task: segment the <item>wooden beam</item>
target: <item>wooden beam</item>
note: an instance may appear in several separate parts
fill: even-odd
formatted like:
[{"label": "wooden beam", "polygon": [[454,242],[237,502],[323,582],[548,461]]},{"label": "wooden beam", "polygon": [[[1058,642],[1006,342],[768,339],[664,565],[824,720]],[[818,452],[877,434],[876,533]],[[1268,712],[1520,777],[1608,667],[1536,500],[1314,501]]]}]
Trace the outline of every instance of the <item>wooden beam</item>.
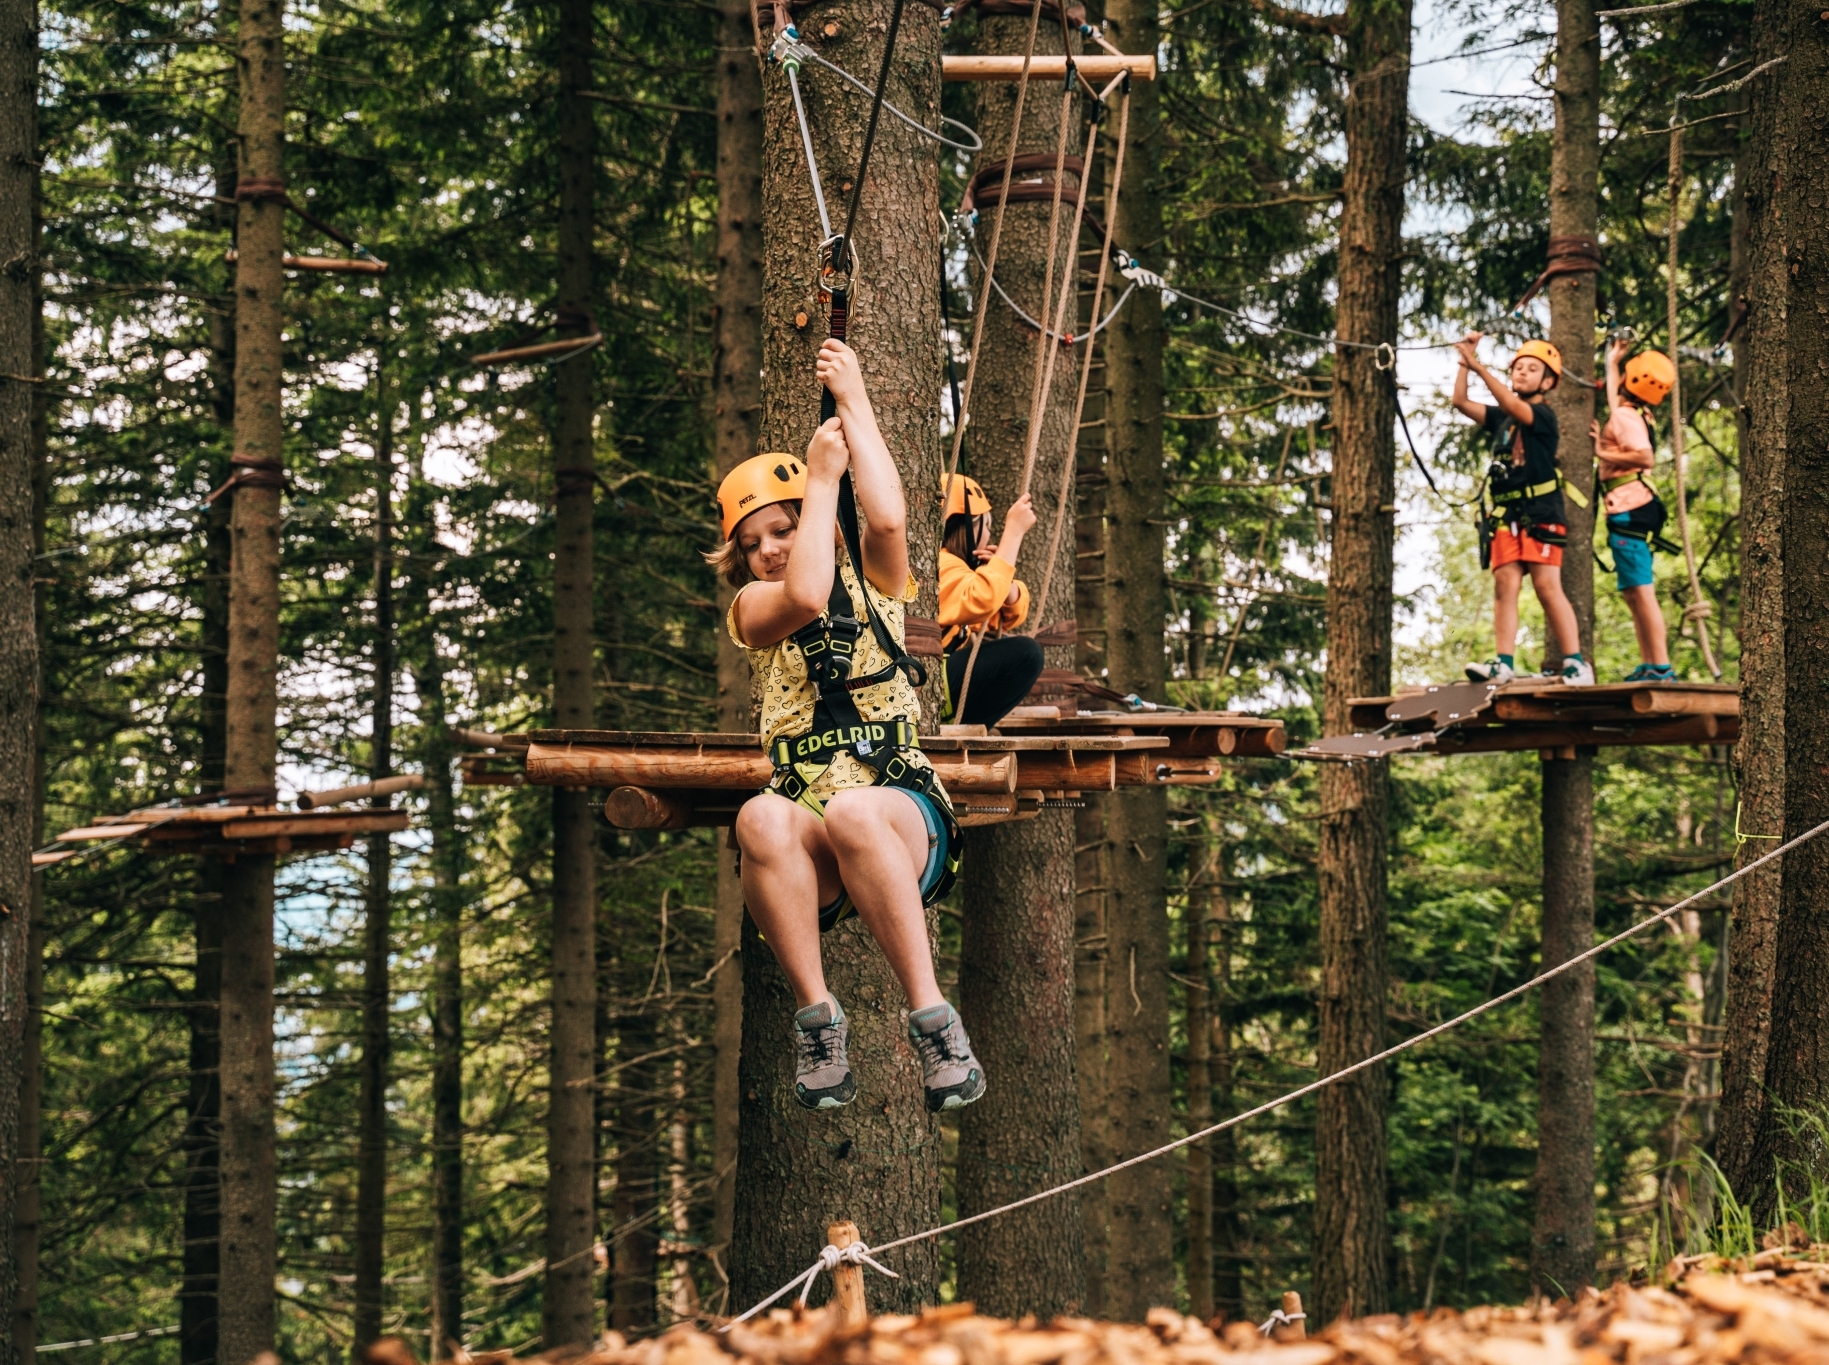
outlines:
[{"label": "wooden beam", "polygon": [[305,812],[353,801],[391,795],[398,792],[423,788],[426,780],[422,774],[407,774],[314,793],[302,793],[298,798],[298,807]]},{"label": "wooden beam", "polygon": [[582,337],[577,337],[484,353],[470,357],[470,364],[481,367],[499,366],[546,358],[569,351],[581,353],[602,342],[604,336],[600,332]]},{"label": "wooden beam", "polygon": [[[1010,55],[975,56],[971,55],[945,55],[942,59],[943,81],[952,82],[1015,81],[1022,75],[1023,57]],[[1124,70],[1137,79],[1153,81],[1157,75],[1154,54],[1121,55],[1090,54],[1074,58],[1075,68],[1095,84],[1109,80]],[[1035,55],[1030,61],[1031,80],[1062,80],[1066,73],[1065,57],[1056,55]]]}]

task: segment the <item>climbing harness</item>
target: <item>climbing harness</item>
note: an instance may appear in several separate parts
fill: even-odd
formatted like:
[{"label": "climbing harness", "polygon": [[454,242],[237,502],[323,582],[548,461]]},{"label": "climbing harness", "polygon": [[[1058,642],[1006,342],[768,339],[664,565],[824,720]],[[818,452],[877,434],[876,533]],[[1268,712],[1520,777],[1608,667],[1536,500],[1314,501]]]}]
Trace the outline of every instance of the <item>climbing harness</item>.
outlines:
[{"label": "climbing harness", "polygon": [[[1031,1206],[1198,1143],[1384,1063],[1519,998],[1684,912],[1753,872],[1829,831],[1828,820],[1722,877],[1719,881],[1457,1016],[1267,1102],[1128,1159],[1045,1190],[955,1221],[865,1248],[871,1256],[932,1239]],[[797,1273],[789,1282],[720,1329],[726,1330],[755,1316],[807,1280],[808,1271]],[[824,1251],[812,1272],[826,1268]]]},{"label": "climbing harness", "polygon": [[[868,721],[857,708],[855,693],[888,682],[900,671],[917,688],[925,684],[926,669],[908,654],[874,608],[864,570],[855,504],[847,484],[841,484],[839,515],[841,532],[862,601],[865,621],[857,620],[855,601],[840,569],[835,571],[826,612],[788,638],[801,653],[818,696],[809,726],[797,734],[776,737],[768,752],[774,770],[767,788],[824,818],[824,803],[811,792],[819,777],[841,753],[848,753],[875,775],[872,785],[897,787],[928,799],[943,822],[947,841],[946,863],[938,880],[922,899],[930,905],[948,893],[957,876],[961,838],[950,804],[931,767],[911,763],[906,754],[920,746],[914,723],[904,716]],[[890,661],[884,668],[860,677],[852,676],[859,641],[866,626]],[[849,906],[841,905],[835,923]]]}]

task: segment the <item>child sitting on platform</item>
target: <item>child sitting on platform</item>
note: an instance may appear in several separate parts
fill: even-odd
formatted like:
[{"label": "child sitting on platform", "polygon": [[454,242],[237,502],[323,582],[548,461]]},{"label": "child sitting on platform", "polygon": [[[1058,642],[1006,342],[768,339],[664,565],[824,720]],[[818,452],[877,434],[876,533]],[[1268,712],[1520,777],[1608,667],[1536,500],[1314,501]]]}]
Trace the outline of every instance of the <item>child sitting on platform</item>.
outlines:
[{"label": "child sitting on platform", "polygon": [[[908,996],[908,1035],[922,1062],[927,1106],[935,1111],[968,1105],[982,1095],[986,1083],[962,1023],[937,986],[924,909],[950,887],[958,861],[959,832],[948,799],[916,739],[919,705],[903,635],[904,606],[915,594],[905,532],[905,503],[896,467],[879,430],[855,354],[841,342],[829,339],[818,354],[818,376],[836,400],[837,416],[821,425],[802,460],[789,454],[758,455],[728,474],[718,491],[725,545],[707,558],[739,592],[727,615],[728,630],[749,655],[763,736],[775,769],[767,790],[742,804],[735,824],[746,905],[795,992],[796,1100],[807,1109],[829,1109],[851,1102],[858,1090],[847,1059],[848,1020],[824,980],[819,935],[856,911],[887,958]],[[866,521],[860,538],[840,480],[850,468]]]},{"label": "child sitting on platform", "polygon": [[[1027,695],[1044,667],[1041,647],[1032,637],[1004,634],[1017,628],[1026,620],[1030,605],[1028,587],[1013,576],[1022,541],[1038,520],[1026,493],[1006,513],[1002,541],[991,542],[991,504],[978,482],[962,475],[942,476],[942,494],[945,501],[944,539],[938,558],[939,623],[944,629],[947,720],[992,727]],[[985,636],[972,663],[972,641],[979,632]],[[964,714],[957,706],[963,692]]]},{"label": "child sitting on platform", "polygon": [[[1461,357],[1453,394],[1453,405],[1492,436],[1493,461],[1488,472],[1486,503],[1481,510],[1482,568],[1490,567],[1495,577],[1495,658],[1465,668],[1470,680],[1505,683],[1516,677],[1515,654],[1522,580],[1527,566],[1548,626],[1552,655],[1559,645],[1564,652],[1557,676],[1567,685],[1593,685],[1594,671],[1581,655],[1577,620],[1561,584],[1562,548],[1567,538],[1564,484],[1557,459],[1559,436],[1556,416],[1544,399],[1562,377],[1560,351],[1545,340],[1529,340],[1520,347],[1509,368],[1510,386],[1496,377],[1480,361],[1476,350],[1482,334],[1473,331],[1455,347]],[[1471,401],[1468,396],[1469,372],[1476,372],[1497,402],[1496,406]]]},{"label": "child sitting on platform", "polygon": [[1597,422],[1592,427],[1600,489],[1605,507],[1609,547],[1614,557],[1617,585],[1633,617],[1642,662],[1626,677],[1628,682],[1674,680],[1675,674],[1669,660],[1666,628],[1654,587],[1652,550],[1667,517],[1666,508],[1645,475],[1654,465],[1654,446],[1647,413],[1669,393],[1675,378],[1673,363],[1660,352],[1645,352],[1626,362],[1622,380],[1621,364],[1631,349],[1631,337],[1621,336],[1610,343],[1605,358],[1609,417],[1604,427]]}]

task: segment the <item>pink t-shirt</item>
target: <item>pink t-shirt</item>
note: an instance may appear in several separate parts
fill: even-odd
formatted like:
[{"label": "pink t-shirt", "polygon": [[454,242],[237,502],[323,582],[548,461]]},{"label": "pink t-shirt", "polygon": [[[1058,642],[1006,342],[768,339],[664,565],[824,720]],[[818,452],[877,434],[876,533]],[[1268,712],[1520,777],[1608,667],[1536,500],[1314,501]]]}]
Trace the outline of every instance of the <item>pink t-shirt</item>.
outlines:
[{"label": "pink t-shirt", "polygon": [[[1622,403],[1613,409],[1607,422],[1601,429],[1598,442],[1599,477],[1602,481],[1630,473],[1649,470],[1653,462],[1653,449],[1647,424],[1636,408]],[[1655,494],[1644,482],[1633,481],[1604,494],[1605,511],[1611,515],[1627,512],[1650,502]]]}]

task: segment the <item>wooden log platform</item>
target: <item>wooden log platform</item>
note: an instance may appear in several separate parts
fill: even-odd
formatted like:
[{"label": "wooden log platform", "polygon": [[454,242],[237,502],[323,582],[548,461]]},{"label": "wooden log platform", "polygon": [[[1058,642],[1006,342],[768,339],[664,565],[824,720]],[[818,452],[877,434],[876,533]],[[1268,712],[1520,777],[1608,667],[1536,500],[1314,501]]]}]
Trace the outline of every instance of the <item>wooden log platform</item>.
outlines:
[{"label": "wooden log platform", "polygon": [[1390,697],[1355,698],[1348,702],[1353,733],[1326,737],[1292,757],[1325,760],[1353,760],[1409,753],[1445,754],[1537,750],[1545,757],[1572,757],[1581,748],[1733,744],[1739,736],[1739,694],[1736,686],[1669,682],[1620,683],[1578,688],[1551,681],[1518,680],[1502,685],[1468,682],[1409,689]]},{"label": "wooden log platform", "polygon": [[286,811],[272,805],[226,804],[214,805],[166,806],[143,808],[60,833],[49,846],[32,854],[33,869],[55,866],[99,843],[133,843],[147,853],[213,857],[232,861],[237,854],[278,854],[334,850],[350,847],[357,835],[405,830],[409,822],[407,811],[374,808],[353,810],[321,809]]},{"label": "wooden log platform", "polygon": [[[1285,744],[1282,722],[1221,712],[1178,713],[1079,712],[1062,715],[1053,707],[1024,707],[987,734],[981,726],[950,726],[920,739],[965,826],[1031,818],[1045,808],[1077,807],[1088,793],[1140,785],[1197,785],[1217,782],[1225,759],[1280,755]],[[665,830],[733,824],[739,805],[767,784],[773,769],[756,735],[747,733],[550,730],[493,738],[497,752],[464,760],[466,785],[530,785],[610,789],[603,811],[615,828]]]}]

